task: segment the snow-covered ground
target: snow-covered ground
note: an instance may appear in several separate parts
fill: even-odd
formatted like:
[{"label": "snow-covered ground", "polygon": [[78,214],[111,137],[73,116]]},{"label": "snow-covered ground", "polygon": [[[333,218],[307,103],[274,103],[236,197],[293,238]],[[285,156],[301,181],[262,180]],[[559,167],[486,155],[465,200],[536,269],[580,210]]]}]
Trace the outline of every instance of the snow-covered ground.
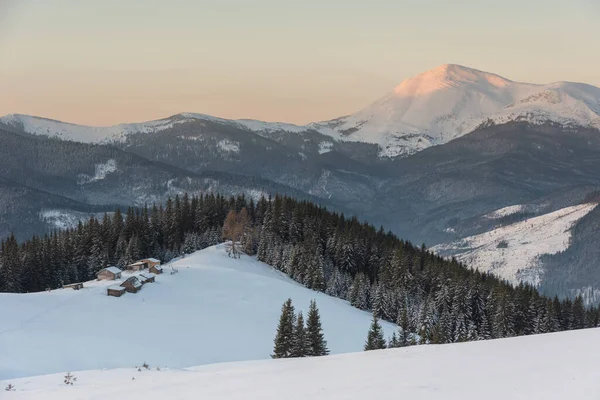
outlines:
[{"label": "snow-covered ground", "polygon": [[27,133],[35,135],[41,135],[68,140],[90,143],[95,143],[110,140],[123,140],[130,134],[139,132],[144,133],[156,132],[172,128],[174,125],[186,122],[186,120],[181,118],[170,118],[140,123],[133,123],[123,124],[107,127],[93,127],[67,123],[50,119],[19,114],[11,114],[0,118],[0,123],[17,128],[23,129]]},{"label": "snow-covered ground", "polygon": [[[446,345],[431,345],[324,357],[218,364],[183,370],[165,369],[137,370],[133,368],[76,372],[77,381],[71,387],[63,384],[64,374],[51,375],[0,382],[3,388],[10,384],[14,385],[16,391],[4,392],[2,399],[13,400],[99,400],[103,399],[124,400],[204,399],[317,400],[412,399],[435,400],[533,400],[596,399],[600,391],[598,369],[600,329],[584,330],[515,338]],[[128,347],[136,346],[134,341],[129,341]]]},{"label": "snow-covered ground", "polygon": [[223,139],[217,143],[217,147],[223,152],[226,153],[236,153],[236,154],[240,152],[239,142],[226,139]]},{"label": "snow-covered ground", "polygon": [[[554,212],[535,217],[477,235],[468,237],[453,243],[434,246],[431,250],[444,255],[453,255],[460,261],[473,268],[492,273],[513,283],[526,282],[535,285],[539,284],[542,272],[538,263],[539,257],[545,254],[555,254],[568,248],[570,244],[572,226],[596,207],[597,203],[590,203],[564,208]],[[491,214],[495,217],[511,214],[521,209],[516,206],[499,210]]]},{"label": "snow-covered ground", "polygon": [[[361,351],[370,325],[371,315],[352,307],[346,302],[305,288],[267,265],[246,256],[236,259],[229,258],[222,244],[192,254],[170,264],[180,272],[171,275],[169,265],[154,283],[147,283],[138,294],[126,294],[119,298],[106,296],[106,290],[114,281],[88,282],[82,290],[65,289],[32,294],[0,294],[0,379],[5,379],[77,370],[111,368],[129,368],[146,362],[163,367],[180,368],[220,362],[269,359],[273,348],[273,341],[282,303],[290,296],[297,309],[306,313],[311,299],[316,299],[321,315],[325,336],[332,354]],[[383,324],[388,338],[397,328],[391,324]]]},{"label": "snow-covered ground", "polygon": [[493,219],[497,219],[517,213],[523,211],[525,207],[522,205],[511,205],[513,206],[508,206],[494,211],[485,215],[484,218]]},{"label": "snow-covered ground", "polygon": [[95,216],[97,218],[102,218],[104,213],[89,213],[58,209],[45,209],[40,212],[38,217],[51,226],[58,229],[75,228],[80,221],[88,220],[91,216]]},{"label": "snow-covered ground", "polygon": [[[457,65],[445,64],[406,80],[380,99],[354,114],[329,121],[308,124],[304,126],[278,122],[265,122],[247,119],[231,120],[195,113],[184,113],[160,120],[107,127],[91,127],[75,125],[26,115],[9,115],[0,118],[0,124],[21,128],[32,134],[55,136],[65,139],[87,142],[124,140],[132,133],[158,132],[191,121],[208,121],[240,127],[259,133],[287,132],[300,133],[315,130],[338,141],[365,142],[379,145],[381,158],[412,154],[431,146],[442,144],[471,132],[483,124],[492,123],[500,124],[512,121],[526,121],[537,124],[550,121],[568,126],[576,125],[600,129],[600,88],[580,83],[558,82],[545,85],[515,82],[494,74]],[[328,151],[330,147],[320,147],[321,152]]]},{"label": "snow-covered ground", "polygon": [[331,142],[324,141],[319,143],[319,154],[324,154],[332,151],[333,145],[333,143]]},{"label": "snow-covered ground", "polygon": [[78,175],[78,184],[84,184],[93,182],[105,179],[107,175],[108,175],[117,171],[117,165],[116,160],[112,159],[108,159],[105,163],[95,164],[95,172],[94,176],[83,174]]}]

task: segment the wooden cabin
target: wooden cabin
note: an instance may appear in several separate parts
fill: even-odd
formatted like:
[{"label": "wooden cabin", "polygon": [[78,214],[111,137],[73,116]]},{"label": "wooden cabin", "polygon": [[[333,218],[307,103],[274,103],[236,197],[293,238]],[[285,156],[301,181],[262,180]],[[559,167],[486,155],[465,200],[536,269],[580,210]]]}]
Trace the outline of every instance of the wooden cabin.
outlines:
[{"label": "wooden cabin", "polygon": [[97,277],[98,280],[113,280],[120,279],[122,271],[119,268],[115,267],[107,267],[98,272]]},{"label": "wooden cabin", "polygon": [[159,266],[161,265],[161,261],[155,258],[146,258],[139,261],[142,262],[146,263],[147,267],[150,268],[154,266]]},{"label": "wooden cabin", "polygon": [[149,272],[145,272],[139,275],[138,274],[138,279],[144,284],[148,283],[152,283],[155,282],[155,274]]},{"label": "wooden cabin", "polygon": [[118,285],[114,285],[107,288],[107,295],[109,296],[120,297],[126,292],[126,288]]},{"label": "wooden cabin", "polygon": [[123,282],[121,284],[122,288],[123,286],[127,292],[132,293],[136,293],[141,289],[143,285],[141,281],[135,276],[134,276],[127,279]]},{"label": "wooden cabin", "polygon": [[131,264],[127,265],[126,269],[132,271],[140,271],[146,268],[147,268],[147,266],[145,262],[141,261],[138,261]]},{"label": "wooden cabin", "polygon": [[84,287],[83,283],[75,283],[71,284],[63,285],[63,289],[69,289],[79,290],[83,288]]},{"label": "wooden cabin", "polygon": [[153,265],[149,267],[149,272],[157,275],[163,273],[163,269],[161,265]]}]

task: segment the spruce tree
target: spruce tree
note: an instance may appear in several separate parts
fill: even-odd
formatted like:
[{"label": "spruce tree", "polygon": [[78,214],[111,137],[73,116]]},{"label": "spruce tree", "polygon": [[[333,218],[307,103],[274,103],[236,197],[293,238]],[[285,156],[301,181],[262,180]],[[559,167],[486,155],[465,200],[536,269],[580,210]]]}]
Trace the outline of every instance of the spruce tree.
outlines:
[{"label": "spruce tree", "polygon": [[400,309],[398,317],[397,322],[396,322],[399,327],[398,342],[398,347],[404,347],[409,345],[409,321],[407,308],[403,301]]},{"label": "spruce tree", "polygon": [[307,318],[307,325],[306,330],[308,342],[308,356],[321,356],[328,355],[329,353],[322,329],[319,312],[315,300],[311,300],[311,301]]},{"label": "spruce tree", "polygon": [[371,325],[366,342],[364,348],[365,351],[384,349],[386,348],[386,343],[384,337],[383,329],[375,313],[374,313]]},{"label": "spruce tree", "polygon": [[272,358],[287,358],[291,357],[292,347],[294,336],[294,321],[295,317],[293,304],[291,299],[288,299],[283,305],[278,327],[274,341],[274,350]]},{"label": "spruce tree", "polygon": [[308,338],[306,332],[303,315],[300,310],[296,318],[296,322],[294,326],[291,351],[291,357],[307,357],[309,348]]}]

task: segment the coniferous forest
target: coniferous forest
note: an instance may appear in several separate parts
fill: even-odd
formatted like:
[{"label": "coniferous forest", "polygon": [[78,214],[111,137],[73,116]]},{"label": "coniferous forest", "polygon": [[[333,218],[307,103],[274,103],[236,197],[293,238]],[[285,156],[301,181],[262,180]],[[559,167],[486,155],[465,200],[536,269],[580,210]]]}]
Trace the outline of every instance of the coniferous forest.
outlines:
[{"label": "coniferous forest", "polygon": [[305,201],[279,196],[254,202],[243,197],[227,198],[213,193],[196,197],[185,195],[168,200],[165,205],[128,209],[125,214],[118,210],[99,219],[92,218],[74,228],[58,231],[20,243],[12,236],[2,241],[0,251],[0,291],[22,293],[58,288],[65,284],[94,279],[98,271],[108,265],[124,266],[139,258],[156,257],[166,262],[178,255],[195,251],[229,239],[239,243],[231,254],[241,250],[282,271],[307,287],[348,301],[355,307],[373,312],[375,322],[379,319],[396,322],[401,329],[391,342],[394,347],[422,343],[445,343],[506,337],[593,327],[599,326],[599,308],[585,308],[581,298],[561,300],[540,295],[535,288],[525,285],[514,287],[490,275],[468,269],[454,260],[445,260],[428,251],[424,245],[419,247],[398,238],[393,234]]}]

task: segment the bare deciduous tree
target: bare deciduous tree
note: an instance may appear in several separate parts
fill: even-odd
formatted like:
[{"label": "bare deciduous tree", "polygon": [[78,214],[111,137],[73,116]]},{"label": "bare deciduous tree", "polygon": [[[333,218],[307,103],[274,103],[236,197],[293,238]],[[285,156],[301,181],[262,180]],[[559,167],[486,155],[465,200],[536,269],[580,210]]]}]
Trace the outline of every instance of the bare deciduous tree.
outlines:
[{"label": "bare deciduous tree", "polygon": [[229,212],[223,225],[222,234],[223,239],[232,241],[229,250],[229,255],[235,258],[239,258],[239,251],[237,247],[239,245],[245,249],[248,245],[248,241],[251,234],[251,221],[246,208],[243,208],[239,213],[234,210]]}]

